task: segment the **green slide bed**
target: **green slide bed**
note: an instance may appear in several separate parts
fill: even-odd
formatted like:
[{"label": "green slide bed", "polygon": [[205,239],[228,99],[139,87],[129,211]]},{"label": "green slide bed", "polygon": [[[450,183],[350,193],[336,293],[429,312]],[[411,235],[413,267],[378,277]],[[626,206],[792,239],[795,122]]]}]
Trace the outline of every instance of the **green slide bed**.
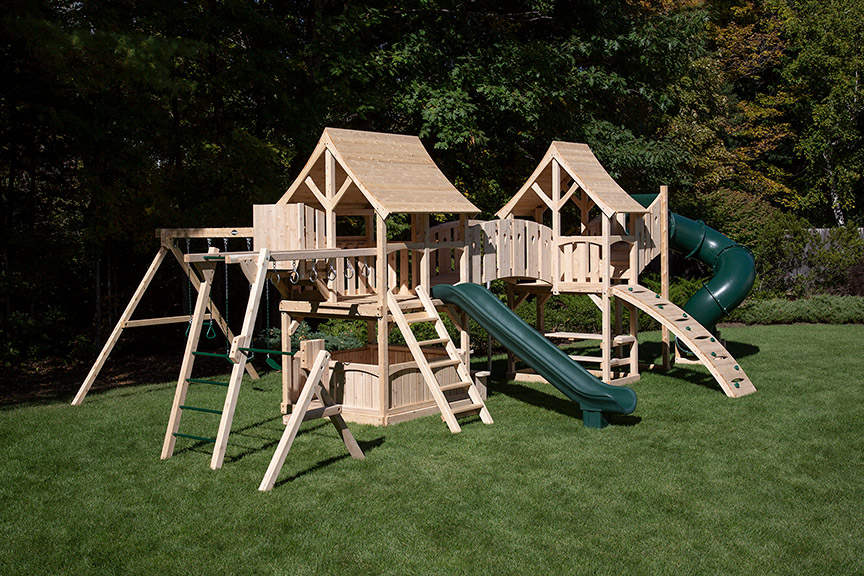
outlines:
[{"label": "green slide bed", "polygon": [[607,385],[592,375],[551,342],[526,323],[493,294],[480,285],[469,283],[455,285],[438,285],[431,288],[433,297],[461,308],[506,348],[513,353],[570,399],[578,404],[583,412],[583,422],[586,427],[599,428],[605,424],[604,413],[631,414],[635,409],[637,401],[635,392],[630,388]]}]

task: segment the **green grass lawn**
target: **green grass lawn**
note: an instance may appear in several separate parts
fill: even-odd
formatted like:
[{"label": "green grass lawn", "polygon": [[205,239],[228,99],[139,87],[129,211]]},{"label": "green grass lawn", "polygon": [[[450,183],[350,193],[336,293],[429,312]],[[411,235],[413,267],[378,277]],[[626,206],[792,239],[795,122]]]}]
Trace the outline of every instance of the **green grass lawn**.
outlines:
[{"label": "green grass lawn", "polygon": [[[352,461],[327,422],[305,424],[271,493],[256,491],[282,431],[278,374],[244,384],[224,469],[209,470],[210,445],[179,439],[173,459],[158,460],[175,384],[132,386],[90,395],[81,408],[53,402],[5,407],[0,417],[0,574],[650,574],[864,574],[864,326],[799,325],[724,329],[731,348],[759,391],[737,401],[726,398],[701,367],[646,374],[635,387],[640,401],[634,415],[600,431],[583,428],[576,407],[550,386],[494,383],[488,403],[495,422],[491,427],[470,419],[456,436],[435,416],[385,428],[351,425],[368,458]],[[209,435],[215,431],[218,416],[186,414],[181,431]],[[221,405],[220,391],[195,391],[197,405]]]}]

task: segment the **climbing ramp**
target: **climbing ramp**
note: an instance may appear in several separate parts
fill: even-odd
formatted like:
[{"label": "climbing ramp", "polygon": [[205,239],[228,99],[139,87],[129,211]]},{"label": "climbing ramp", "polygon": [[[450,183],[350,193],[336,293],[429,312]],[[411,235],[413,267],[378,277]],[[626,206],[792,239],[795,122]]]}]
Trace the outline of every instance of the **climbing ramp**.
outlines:
[{"label": "climbing ramp", "polygon": [[690,315],[667,299],[640,285],[619,285],[612,288],[613,295],[641,309],[670,330],[709,370],[728,397],[736,398],[750,394],[757,390],[737,362],[719,341],[712,334]]}]

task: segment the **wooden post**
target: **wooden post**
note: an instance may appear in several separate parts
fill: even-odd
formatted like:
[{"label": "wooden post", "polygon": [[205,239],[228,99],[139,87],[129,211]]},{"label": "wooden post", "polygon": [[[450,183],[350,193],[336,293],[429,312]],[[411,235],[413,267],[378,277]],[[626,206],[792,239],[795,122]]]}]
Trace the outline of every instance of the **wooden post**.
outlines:
[{"label": "wooden post", "polygon": [[[668,186],[661,186],[660,190],[661,232],[660,244],[661,248],[661,296],[667,300],[669,296],[669,224],[668,191]],[[670,334],[668,328],[662,326],[662,365],[665,370],[670,369]]]},{"label": "wooden post", "polygon": [[[468,217],[463,214],[460,217],[461,240],[463,244],[459,266],[460,282],[467,282],[469,279],[469,272],[470,260],[468,252]],[[470,323],[468,314],[463,311],[461,320],[460,341],[461,359],[466,365],[470,367],[470,334],[469,329]],[[426,293],[431,292],[431,286],[423,286]]]},{"label": "wooden post", "polygon": [[552,270],[553,277],[552,292],[558,295],[560,288],[561,264],[561,251],[557,243],[561,235],[561,198],[560,165],[557,159],[552,158],[552,217],[553,247]]},{"label": "wooden post", "polygon": [[610,298],[611,280],[611,217],[604,214],[602,218],[602,281],[603,285],[602,292],[602,342],[601,346],[602,352],[602,380],[608,384],[611,379],[611,366],[612,330]]},{"label": "wooden post", "polygon": [[429,221],[429,214],[421,214],[419,220],[423,241],[423,254],[420,272],[420,285],[428,291],[430,288],[432,269],[431,271],[432,264],[431,249],[430,247],[431,241]]},{"label": "wooden post", "polygon": [[[325,197],[327,201],[325,208],[325,244],[327,249],[336,247],[336,217],[334,207],[334,197],[336,193],[336,165],[335,158],[328,148],[325,152]],[[336,277],[333,281],[327,283],[329,287],[328,301],[333,302],[337,301],[337,288],[341,278],[338,271]],[[329,272],[329,262],[328,264],[328,274]]]},{"label": "wooden post", "polygon": [[251,286],[241,333],[233,339],[229,356],[235,364],[231,376],[222,413],[210,466],[213,469],[220,469],[223,463],[229,434],[247,360],[247,355],[238,349],[249,347],[252,341],[255,322],[267,273],[267,264],[269,260],[269,250],[261,249],[257,261],[257,275]]},{"label": "wooden post", "polygon": [[164,260],[168,250],[162,245],[155,257],[114,328],[72,402],[73,407],[80,405],[83,401],[105,362],[119,339],[125,324],[130,319],[159,268]]},{"label": "wooden post", "polygon": [[[513,378],[516,372],[516,356],[508,349],[507,356],[507,378]],[[508,282],[505,286],[508,308],[514,309],[516,305],[514,290],[513,286]]]},{"label": "wooden post", "polygon": [[[290,355],[282,355],[282,383],[283,391],[282,414],[288,413],[290,407],[296,402],[300,391],[299,376],[299,372],[296,360]],[[293,334],[299,326],[299,321],[293,320],[289,314],[285,312],[281,312],[281,348],[283,352],[292,352],[291,338]]]},{"label": "wooden post", "polygon": [[390,288],[388,284],[387,239],[387,228],[385,219],[377,213],[376,218],[376,237],[377,259],[376,269],[378,288],[378,301],[381,314],[378,320],[378,327],[377,342],[378,346],[379,398],[379,415],[381,424],[385,423],[390,404],[389,393],[390,386],[389,369],[389,359],[388,338],[389,334],[387,294]]}]

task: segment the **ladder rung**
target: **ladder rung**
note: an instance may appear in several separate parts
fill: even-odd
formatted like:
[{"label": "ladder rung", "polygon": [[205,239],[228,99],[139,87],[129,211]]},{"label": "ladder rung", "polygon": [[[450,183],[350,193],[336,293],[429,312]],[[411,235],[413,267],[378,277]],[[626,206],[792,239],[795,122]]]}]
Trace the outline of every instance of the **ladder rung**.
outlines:
[{"label": "ladder rung", "polygon": [[215,385],[219,386],[228,387],[230,383],[209,380],[203,379],[187,378],[186,381],[190,383],[195,383]]},{"label": "ladder rung", "polygon": [[229,354],[219,353],[204,352],[198,351],[193,351],[192,354],[196,356],[200,356],[220,358],[229,359]]},{"label": "ladder rung", "polygon": [[172,433],[174,437],[179,437],[197,440],[201,441],[214,443],[216,442],[216,438],[203,437],[176,432]]},{"label": "ladder rung", "polygon": [[407,323],[412,324],[424,322],[430,322],[439,320],[440,319],[436,316],[429,315],[424,312],[423,313],[407,314],[404,316]]},{"label": "ladder rung", "polygon": [[244,352],[260,353],[264,354],[285,355],[292,356],[296,353],[294,351],[290,351],[272,350],[267,349],[251,348],[241,347],[237,349]]},{"label": "ladder rung", "polygon": [[454,359],[448,358],[446,359],[428,362],[429,367],[433,369],[437,368],[457,365],[461,363],[460,359]]},{"label": "ladder rung", "polygon": [[450,341],[449,337],[440,338],[432,339],[428,340],[418,341],[418,345],[422,347],[427,346],[446,343]]},{"label": "ladder rung", "polygon": [[458,382],[440,386],[440,391],[446,391],[458,389],[464,389],[469,387],[474,383],[470,382],[464,382]]},{"label": "ladder rung", "polygon": [[222,415],[222,410],[217,410],[186,405],[180,405],[180,408],[184,410],[190,410],[209,413]]},{"label": "ladder rung", "polygon": [[454,415],[466,412],[483,409],[484,405],[483,404],[479,404],[471,403],[473,404],[467,404],[462,406],[454,407],[450,407]]}]

